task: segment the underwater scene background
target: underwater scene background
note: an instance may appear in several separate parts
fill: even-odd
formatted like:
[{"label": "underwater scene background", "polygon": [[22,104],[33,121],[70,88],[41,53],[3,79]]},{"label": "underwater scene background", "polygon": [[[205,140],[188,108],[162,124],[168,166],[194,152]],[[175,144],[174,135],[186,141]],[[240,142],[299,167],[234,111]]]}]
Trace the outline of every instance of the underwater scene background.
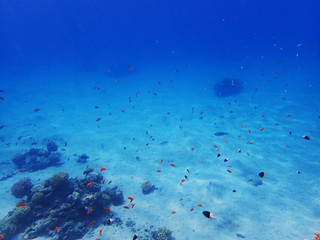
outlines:
[{"label": "underwater scene background", "polygon": [[0,195],[0,239],[63,239],[121,240],[125,239],[178,240],[222,240],[320,239],[320,111],[320,28],[320,2],[315,0],[298,1],[198,0],[103,1],[99,0],[64,1],[58,0],[0,0]]}]

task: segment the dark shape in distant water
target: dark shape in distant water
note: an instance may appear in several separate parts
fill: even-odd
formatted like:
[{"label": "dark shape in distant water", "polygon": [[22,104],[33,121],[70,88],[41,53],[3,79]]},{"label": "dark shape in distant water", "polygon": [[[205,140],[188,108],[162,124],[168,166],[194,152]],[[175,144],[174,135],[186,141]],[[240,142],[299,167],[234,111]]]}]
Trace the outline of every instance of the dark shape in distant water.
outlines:
[{"label": "dark shape in distant water", "polygon": [[213,135],[217,136],[221,136],[228,135],[228,133],[224,132],[217,132]]},{"label": "dark shape in distant water", "polygon": [[231,79],[225,78],[225,79],[215,84],[213,88],[217,97],[227,97],[236,95],[242,92],[243,88],[243,83],[241,80],[237,79]]}]

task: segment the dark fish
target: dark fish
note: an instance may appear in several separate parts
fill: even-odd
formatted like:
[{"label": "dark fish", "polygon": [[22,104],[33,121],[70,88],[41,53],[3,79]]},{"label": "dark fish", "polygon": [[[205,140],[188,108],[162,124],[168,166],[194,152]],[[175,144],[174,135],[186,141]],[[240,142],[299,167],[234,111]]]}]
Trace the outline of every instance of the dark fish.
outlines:
[{"label": "dark fish", "polygon": [[260,172],[259,175],[259,177],[264,178],[265,177],[265,173],[264,172]]},{"label": "dark fish", "polygon": [[306,135],[304,135],[301,137],[307,140],[310,140],[310,137]]},{"label": "dark fish", "polygon": [[203,215],[208,218],[211,219],[216,219],[212,213],[208,211],[203,211]]},{"label": "dark fish", "polygon": [[138,238],[138,234],[135,234],[133,238],[133,240],[136,240]]},{"label": "dark fish", "polygon": [[220,153],[216,156],[219,157],[223,154],[221,153]]},{"label": "dark fish", "polygon": [[217,136],[221,136],[228,135],[228,133],[224,132],[217,132],[213,135]]}]

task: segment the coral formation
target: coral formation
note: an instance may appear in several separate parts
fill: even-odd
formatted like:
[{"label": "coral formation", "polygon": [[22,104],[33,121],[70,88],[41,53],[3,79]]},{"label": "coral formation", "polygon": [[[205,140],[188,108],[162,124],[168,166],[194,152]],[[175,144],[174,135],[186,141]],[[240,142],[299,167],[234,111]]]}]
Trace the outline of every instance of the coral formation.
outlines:
[{"label": "coral formation", "polygon": [[216,96],[221,97],[227,97],[236,95],[242,92],[243,88],[243,83],[241,80],[237,79],[230,79],[226,78],[222,80],[215,84],[213,89],[214,89]]},{"label": "coral formation", "polygon": [[31,182],[30,178],[23,178],[17,182],[12,186],[11,191],[12,195],[16,197],[17,198],[23,198],[25,196],[29,195],[31,192],[31,188],[32,190],[33,184]]},{"label": "coral formation", "polygon": [[314,233],[315,235],[313,239],[314,240],[320,240],[320,232],[316,232]]},{"label": "coral formation", "polygon": [[78,163],[86,163],[88,158],[90,157],[85,154],[83,154],[79,156],[77,160]]},{"label": "coral formation", "polygon": [[58,147],[58,146],[55,142],[51,141],[49,141],[46,146],[48,151],[50,152],[54,152],[57,151]]},{"label": "coral formation", "polygon": [[[8,213],[4,218],[0,220],[0,232],[9,239],[16,235],[20,239],[33,239],[42,236],[46,236],[54,240],[63,240],[80,238],[86,234],[89,229],[95,227],[94,221],[105,224],[109,224],[104,220],[114,216],[112,212],[108,212],[104,209],[112,204],[118,204],[123,202],[123,196],[122,191],[117,188],[111,188],[101,191],[101,181],[102,177],[101,173],[91,171],[89,167],[89,171],[84,171],[85,177],[80,179],[76,178],[70,178],[67,172],[58,172],[48,179],[43,183],[33,187],[25,202],[25,205],[21,205]],[[87,186],[88,180],[93,180],[99,187],[92,188]],[[118,224],[123,222],[118,218],[114,218]],[[59,226],[59,231],[54,230],[56,226]]]},{"label": "coral formation", "polygon": [[171,238],[172,231],[168,229],[165,227],[161,227],[156,230],[158,231],[153,231],[151,232],[151,236],[153,240],[167,240]]},{"label": "coral formation", "polygon": [[50,145],[49,148],[47,144],[47,148],[51,151],[43,149],[33,148],[32,148],[27,152],[23,154],[19,153],[14,154],[12,158],[12,161],[18,169],[20,169],[24,171],[35,171],[45,169],[51,166],[59,166],[61,165],[60,158],[61,157],[60,153],[53,153],[53,150],[57,148],[55,143],[50,141]]},{"label": "coral formation", "polygon": [[142,183],[141,186],[141,187],[143,194],[146,194],[144,195],[151,193],[156,189],[154,185],[149,182],[144,182],[146,183]]}]

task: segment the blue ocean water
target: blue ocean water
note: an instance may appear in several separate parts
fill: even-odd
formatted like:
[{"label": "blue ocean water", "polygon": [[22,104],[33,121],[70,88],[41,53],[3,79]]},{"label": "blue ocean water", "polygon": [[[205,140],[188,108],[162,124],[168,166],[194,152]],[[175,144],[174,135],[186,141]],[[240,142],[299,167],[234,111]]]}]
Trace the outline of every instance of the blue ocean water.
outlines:
[{"label": "blue ocean water", "polygon": [[[320,151],[319,129],[320,125],[320,48],[320,5],[319,1],[236,1],[232,0],[120,1],[0,0],[0,7],[0,177],[1,183],[0,238],[7,239],[133,239],[213,239],[318,239],[314,233],[320,231],[320,187],[319,183]],[[19,197],[12,189],[15,183],[27,177],[34,186]],[[44,182],[59,172],[68,172],[68,180],[62,185],[70,187],[55,189],[53,181]],[[59,150],[49,150],[48,144],[54,142]],[[205,217],[204,211],[210,211],[215,217]],[[45,195],[44,200],[35,201],[37,195]],[[17,214],[22,214],[21,220],[17,220]],[[16,206],[23,202],[27,206]]]}]

